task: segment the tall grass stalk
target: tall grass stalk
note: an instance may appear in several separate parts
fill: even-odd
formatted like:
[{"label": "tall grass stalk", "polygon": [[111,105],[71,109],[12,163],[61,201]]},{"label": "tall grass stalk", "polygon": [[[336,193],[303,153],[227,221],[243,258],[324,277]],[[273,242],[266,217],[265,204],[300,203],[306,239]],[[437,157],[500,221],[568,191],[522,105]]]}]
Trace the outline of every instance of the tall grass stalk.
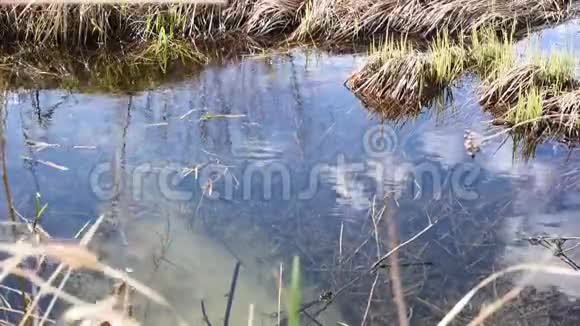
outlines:
[{"label": "tall grass stalk", "polygon": [[563,51],[556,51],[547,56],[536,53],[532,56],[532,61],[539,69],[539,74],[538,78],[551,88],[554,92],[561,92],[574,78],[575,69],[577,64],[576,58],[574,56],[571,52]]},{"label": "tall grass stalk", "polygon": [[451,40],[448,32],[445,31],[438,34],[430,47],[431,59],[430,57],[433,78],[438,84],[445,85],[449,84],[460,76],[466,67],[467,52],[462,44],[454,44]]},{"label": "tall grass stalk", "polygon": [[524,93],[520,92],[516,105],[513,108],[509,109],[506,115],[506,120],[512,124],[516,124],[520,123],[524,121],[537,121],[543,114],[543,100],[541,92],[538,87],[532,87],[528,92]]},{"label": "tall grass stalk", "polygon": [[515,49],[513,32],[504,32],[498,35],[498,30],[492,26],[488,26],[477,29],[472,29],[470,42],[471,40],[470,56],[476,69],[483,74],[484,78],[489,77],[494,78],[513,67],[515,60]]},{"label": "tall grass stalk", "polygon": [[379,63],[381,64],[393,58],[399,58],[407,56],[413,54],[414,50],[406,35],[396,38],[392,34],[387,33],[383,40],[376,41],[373,37],[369,48],[368,55],[372,58],[378,59]]},{"label": "tall grass stalk", "polygon": [[288,326],[300,326],[300,315],[301,293],[301,282],[300,261],[298,256],[295,256],[293,260],[292,266],[291,279],[291,284],[289,296],[288,309]]}]

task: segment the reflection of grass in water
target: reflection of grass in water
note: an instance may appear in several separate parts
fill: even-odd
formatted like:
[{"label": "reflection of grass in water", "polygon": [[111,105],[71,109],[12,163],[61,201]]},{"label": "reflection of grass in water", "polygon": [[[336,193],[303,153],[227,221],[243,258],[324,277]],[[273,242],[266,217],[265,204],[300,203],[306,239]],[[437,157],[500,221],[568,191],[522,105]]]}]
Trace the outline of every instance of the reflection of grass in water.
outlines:
[{"label": "reflection of grass in water", "polygon": [[[11,52],[4,56],[0,65],[0,83],[10,88],[26,87],[41,88],[49,88],[80,89],[86,92],[109,92],[141,90],[153,87],[169,79],[182,77],[201,68],[196,61],[184,57],[177,61],[165,61],[158,58],[146,57],[130,53],[105,50],[90,52],[72,53],[64,51],[45,49],[43,56],[38,56],[36,50],[24,47],[15,52]],[[142,50],[136,49],[132,51],[144,52]]]}]

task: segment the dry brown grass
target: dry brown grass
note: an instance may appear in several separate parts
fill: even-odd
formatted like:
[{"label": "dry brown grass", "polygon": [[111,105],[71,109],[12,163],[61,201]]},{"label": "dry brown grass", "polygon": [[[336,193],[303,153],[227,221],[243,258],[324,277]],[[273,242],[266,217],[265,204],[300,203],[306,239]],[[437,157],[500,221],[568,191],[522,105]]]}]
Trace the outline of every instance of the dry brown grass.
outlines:
[{"label": "dry brown grass", "polygon": [[366,0],[308,0],[305,4],[300,23],[290,36],[291,40],[304,41],[313,41],[345,40],[354,39],[358,34],[360,22],[360,14],[366,5]]},{"label": "dry brown grass", "polygon": [[306,0],[258,0],[254,6],[252,13],[246,25],[246,29],[249,34],[256,36],[264,36],[271,35],[274,33],[283,33],[296,25],[299,21],[299,15],[302,11],[306,3]]},{"label": "dry brown grass", "polygon": [[373,63],[354,73],[348,80],[347,85],[352,91],[366,97],[376,97],[396,103],[402,106],[416,106],[420,104],[424,94],[424,90],[428,85],[429,82],[425,77],[431,68],[426,56],[418,53],[411,53],[405,56],[389,58],[385,60],[375,59],[378,61]]},{"label": "dry brown grass", "polygon": [[580,90],[573,90],[575,91],[566,92],[548,99],[544,100],[544,109],[547,113],[553,117],[549,121],[560,130],[568,134],[572,134],[576,133],[577,137],[577,131],[580,126]]},{"label": "dry brown grass", "polygon": [[555,132],[570,135],[574,133],[578,126],[578,109],[580,105],[577,88],[580,84],[575,78],[574,73],[576,65],[575,59],[571,54],[555,52],[548,56],[535,56],[531,63],[519,64],[484,81],[479,101],[485,108],[502,117],[500,120],[521,130],[533,130],[538,131],[538,126],[543,131]]},{"label": "dry brown grass", "polygon": [[480,97],[480,103],[486,107],[504,108],[508,108],[514,105],[517,101],[520,94],[525,93],[533,87],[542,85],[542,81],[538,78],[539,74],[539,67],[533,64],[526,64],[514,67],[501,76],[496,80],[489,82],[484,88]]},{"label": "dry brown grass", "polygon": [[28,41],[47,44],[59,44],[68,43],[84,45],[103,44],[113,41],[142,41],[159,38],[162,34],[184,39],[194,39],[198,40],[218,38],[227,33],[242,32],[246,23],[252,14],[254,0],[232,0],[227,6],[207,4],[86,4],[70,5],[60,4],[0,6],[0,23],[3,40]]},{"label": "dry brown grass", "polygon": [[345,40],[359,38],[367,39],[377,34],[396,31],[411,35],[428,36],[444,29],[455,34],[485,25],[507,26],[515,21],[521,26],[534,25],[556,21],[569,16],[575,9],[568,0],[511,0],[507,1],[485,0],[435,0],[431,1],[403,0],[233,0],[224,5],[219,1],[215,4],[62,4],[0,5],[0,35],[3,40],[18,41],[30,41],[48,44],[64,44],[99,45],[117,41],[145,41],[165,35],[181,39],[195,41],[224,38],[228,35],[244,35],[250,38],[262,38],[266,35],[283,41],[288,37],[294,40],[311,41]]},{"label": "dry brown grass", "polygon": [[566,0],[501,1],[485,0],[440,0],[430,1],[408,0],[401,1],[391,0],[373,2],[362,16],[362,29],[368,33],[381,33],[387,30],[392,30],[413,35],[429,36],[435,34],[439,31],[446,30],[453,34],[456,34],[484,26],[494,25],[510,26],[515,21],[523,25],[535,25],[558,20],[565,18],[569,13],[570,2]]},{"label": "dry brown grass", "polygon": [[[56,302],[67,307],[61,319],[68,323],[80,322],[81,324],[116,325],[139,325],[140,322],[132,318],[130,311],[129,292],[134,291],[149,300],[164,307],[173,313],[176,325],[188,324],[175,313],[169,302],[154,290],[134,279],[125,273],[100,262],[97,256],[85,248],[97,232],[104,219],[104,215],[96,219],[92,226],[88,228],[83,227],[78,233],[83,235],[78,243],[70,242],[65,243],[52,240],[48,234],[38,225],[32,225],[31,221],[18,214],[23,221],[1,226],[6,227],[18,226],[25,232],[13,232],[14,240],[0,242],[0,252],[8,256],[1,260],[0,282],[4,282],[9,275],[17,276],[29,283],[35,291],[22,293],[26,298],[24,306],[13,309],[20,317],[15,324],[13,320],[1,320],[4,325],[22,325],[54,323],[50,318]],[[111,290],[111,295],[96,302],[88,302],[77,296],[62,290],[72,271],[96,271],[116,281],[117,287]],[[52,262],[59,262],[48,279],[43,278],[41,271],[46,269]],[[41,300],[45,300],[52,295],[51,304],[40,306]]]},{"label": "dry brown grass", "polygon": [[382,44],[371,46],[369,62],[353,73],[348,79],[346,84],[351,90],[368,103],[372,102],[373,97],[376,102],[383,102],[391,107],[410,107],[416,109],[429,102],[443,89],[451,85],[456,78],[461,75],[466,67],[466,53],[463,47],[451,43],[448,34],[443,33],[435,39],[428,52],[422,52],[414,48],[406,38],[402,38],[398,41],[388,36]]}]

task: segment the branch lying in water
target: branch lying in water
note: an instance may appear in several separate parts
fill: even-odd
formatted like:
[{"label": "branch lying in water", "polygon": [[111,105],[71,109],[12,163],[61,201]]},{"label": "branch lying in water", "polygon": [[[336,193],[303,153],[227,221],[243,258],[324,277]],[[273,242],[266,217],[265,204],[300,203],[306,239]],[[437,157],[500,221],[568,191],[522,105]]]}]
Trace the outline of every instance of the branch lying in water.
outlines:
[{"label": "branch lying in water", "polygon": [[228,295],[228,299],[226,307],[226,309],[224,317],[224,326],[228,326],[229,324],[229,320],[232,306],[236,287],[237,281],[239,274],[239,270],[241,265],[240,261],[237,261],[235,266],[233,275],[232,280],[230,286],[230,290]]},{"label": "branch lying in water", "polygon": [[212,325],[208,317],[205,307],[204,301],[202,299],[201,301],[201,309],[203,317],[203,321],[205,322],[206,326],[212,326]]},{"label": "branch lying in water", "polygon": [[377,267],[378,269],[382,263],[390,257],[390,256],[401,248],[407,245],[415,240],[425,233],[435,225],[437,224],[438,220],[433,222],[429,220],[429,225],[421,231],[406,241],[402,243],[401,243],[392,249],[375,262],[371,267],[371,272],[376,271]]}]

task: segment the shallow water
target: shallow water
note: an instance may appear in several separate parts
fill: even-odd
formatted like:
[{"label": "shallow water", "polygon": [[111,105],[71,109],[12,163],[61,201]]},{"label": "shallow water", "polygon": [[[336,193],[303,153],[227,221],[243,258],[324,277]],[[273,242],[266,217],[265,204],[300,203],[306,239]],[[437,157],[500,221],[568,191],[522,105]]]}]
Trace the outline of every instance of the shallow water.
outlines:
[{"label": "shallow water", "polygon": [[[19,212],[27,217],[34,213],[33,196],[38,192],[48,207],[40,223],[56,238],[71,238],[85,223],[101,214],[107,214],[107,226],[94,244],[107,262],[128,271],[165,295],[181,314],[194,325],[202,324],[200,304],[203,299],[214,326],[221,321],[235,263],[240,260],[242,268],[234,299],[233,325],[246,325],[253,304],[255,325],[276,325],[280,265],[287,284],[292,255],[300,256],[304,273],[304,303],[315,299],[328,288],[336,291],[375,262],[377,253],[371,235],[369,212],[381,207],[387,194],[396,199],[389,208],[397,222],[401,242],[425,228],[429,220],[440,222],[400,253],[404,286],[412,324],[429,324],[439,319],[461,295],[485,275],[511,264],[536,261],[543,255],[555,264],[565,266],[542,247],[535,247],[516,239],[541,232],[570,236],[580,236],[580,226],[573,218],[580,208],[580,199],[576,185],[579,157],[576,150],[553,140],[539,145],[531,159],[524,158],[521,147],[509,137],[496,137],[474,159],[465,153],[463,138],[466,128],[486,136],[502,130],[489,126],[490,115],[484,112],[474,99],[479,81],[468,75],[453,88],[453,98],[410,118],[387,122],[368,112],[342,83],[365,57],[299,51],[207,67],[199,75],[147,91],[129,94],[86,94],[61,90],[21,90],[8,93],[5,137],[8,179],[13,203]],[[326,326],[341,321],[357,325],[363,316],[372,279],[366,276],[350,291],[345,291],[319,319]],[[385,272],[379,284],[388,292],[378,291],[368,316],[373,324],[381,325],[392,316],[389,277]],[[579,281],[534,275],[538,281],[521,278],[543,290],[555,286],[571,297],[579,294]],[[165,323],[165,314],[143,304],[138,310],[150,325]],[[573,24],[542,32],[540,44],[566,34],[578,26]],[[381,229],[379,252],[387,252],[386,231]]]}]

